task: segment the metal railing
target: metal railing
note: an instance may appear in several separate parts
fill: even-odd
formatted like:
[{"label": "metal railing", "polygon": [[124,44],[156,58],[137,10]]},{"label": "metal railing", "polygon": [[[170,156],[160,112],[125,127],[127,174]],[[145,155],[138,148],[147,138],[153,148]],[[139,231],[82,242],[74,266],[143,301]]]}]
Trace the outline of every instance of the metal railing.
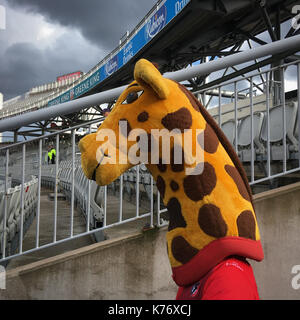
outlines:
[{"label": "metal railing", "polygon": [[[215,101],[209,100],[206,107],[210,112],[221,128],[227,135],[235,150],[245,165],[250,164],[250,184],[253,185],[296,172],[300,170],[299,148],[300,126],[300,99],[299,94],[300,64],[300,60],[294,62],[282,65],[259,72],[253,73],[245,79],[244,77],[237,79],[196,92],[196,94],[204,95],[208,91],[216,90],[220,93]],[[288,69],[293,69],[295,77],[294,82],[294,97],[290,97],[287,102],[285,84],[287,81],[286,74]],[[260,95],[254,95],[254,78],[261,78],[262,75],[265,80],[262,84],[264,94]],[[240,83],[245,85],[245,81],[249,83],[249,87],[242,90],[248,91],[249,98],[240,100],[238,97],[238,88]],[[222,96],[223,87],[227,90],[232,90],[234,94],[234,101],[226,104],[223,101],[227,99]],[[258,161],[265,176],[255,180],[255,162]],[[272,172],[271,161],[276,161],[282,166],[281,171],[278,165],[276,167],[276,173]],[[280,81],[274,81],[270,79],[276,72],[280,74]],[[288,169],[288,160],[292,165]],[[238,140],[242,135],[242,141]]]},{"label": "metal railing", "polygon": [[[78,140],[81,136],[77,136],[76,131],[83,128],[88,132],[92,132],[93,124],[98,123],[98,119],[81,126],[77,126],[31,140],[22,142],[0,149],[0,153],[5,159],[5,167],[0,168],[0,175],[5,176],[4,192],[0,193],[0,214],[3,223],[0,227],[1,245],[0,251],[2,256],[0,263],[18,256],[49,247],[63,242],[99,232],[119,225],[141,219],[149,218],[144,222],[153,228],[153,193],[154,185],[152,176],[148,173],[146,177],[141,177],[146,170],[144,166],[138,166],[127,172],[115,182],[108,186],[100,187],[93,181],[87,179],[83,173],[78,155],[77,146]],[[40,244],[41,198],[42,187],[51,188],[53,192],[53,235],[51,243]],[[27,216],[27,188],[32,182],[28,180],[33,178],[35,189],[31,196],[33,199],[36,223],[35,238],[35,246],[27,250],[23,251],[24,225]],[[63,192],[70,203],[69,234],[63,238],[57,240],[58,194]],[[124,215],[123,195],[126,191],[125,183],[135,183],[135,214],[130,217]],[[107,196],[108,189],[112,189],[119,197],[119,207],[116,221],[108,221]],[[78,210],[84,215],[86,226],[85,231],[74,235],[74,222],[75,202]],[[56,164],[46,164],[44,146],[50,142],[54,144],[56,151]],[[148,210],[140,206],[140,185],[147,190]],[[8,181],[9,177],[18,184],[15,188],[8,188]],[[10,195],[18,190],[19,199]],[[30,157],[26,155],[26,149],[30,150]],[[62,157],[70,157],[70,160],[61,160]],[[67,149],[63,144],[68,140]],[[12,207],[13,202],[19,204]],[[6,225],[4,233],[2,227]],[[12,240],[16,245],[11,245]],[[37,156],[32,157],[33,153]]]},{"label": "metal railing", "polygon": [[[125,173],[111,185],[102,188],[84,177],[78,158],[77,142],[82,135],[82,130],[86,133],[93,132],[96,128],[95,124],[102,121],[98,119],[90,122],[27,141],[0,148],[0,176],[4,176],[4,192],[2,198],[4,208],[1,212],[4,216],[2,230],[4,235],[11,222],[17,226],[18,246],[10,247],[10,236],[2,238],[0,263],[18,256],[35,251],[90,234],[109,229],[115,226],[145,218],[150,227],[164,225],[169,218],[165,214],[167,209],[161,207],[161,199],[151,175],[142,165]],[[208,101],[207,108],[232,143],[247,171],[252,186],[300,171],[299,142],[300,133],[299,112],[300,60],[246,76],[197,92],[198,95],[214,92],[214,97]],[[256,56],[272,53],[272,48],[267,45],[268,50],[260,48],[248,53],[236,54],[237,60],[232,56],[188,70],[177,72],[168,77],[177,80],[185,80],[198,73],[206,74],[208,70],[221,70],[234,63],[239,63],[252,60]],[[24,250],[23,242],[24,232],[28,227],[21,226],[26,222],[23,215],[26,210],[26,183],[33,179],[36,181],[36,206],[33,212],[36,220],[35,244],[32,248]],[[40,244],[41,198],[42,185],[50,187],[54,190],[53,223],[54,227],[51,242]],[[60,191],[64,193],[70,202],[69,223],[69,234],[63,238],[57,239],[57,222],[59,206],[58,197]],[[102,102],[120,93],[121,88],[109,91],[51,108],[55,115],[56,107],[61,107],[60,112],[69,112],[68,109],[82,103],[80,108],[84,108],[87,103],[92,104],[102,98]],[[20,185],[20,208],[7,221],[8,182],[10,175],[13,183]],[[74,233],[74,215],[76,204],[85,217],[86,226],[84,232]],[[291,97],[286,95],[286,73],[294,67],[296,94]],[[56,162],[53,166],[46,163],[44,146],[49,144],[51,140],[56,149]],[[111,192],[116,196],[118,204],[115,221],[110,220],[108,197]],[[129,193],[134,196],[130,203],[135,205],[134,215],[125,218],[126,205],[124,196]],[[1,129],[30,122],[25,118],[15,119],[14,123],[0,122]],[[261,84],[264,94],[254,94],[255,77],[263,78],[266,80]],[[146,195],[146,211],[141,209],[142,194]],[[247,98],[238,99],[240,90],[246,91]],[[222,92],[234,92],[234,97],[223,97]],[[37,113],[39,118],[53,116],[50,111],[46,114]],[[271,79],[275,72],[280,70],[280,79]],[[280,92],[279,99],[275,99],[273,93],[275,89]],[[32,113],[32,121],[37,120]],[[275,46],[274,52],[281,49]],[[247,82],[249,89],[244,89]],[[279,165],[283,169],[278,171]],[[215,96],[216,89],[219,94]],[[17,216],[22,217],[18,221]]]},{"label": "metal railing", "polygon": [[9,189],[6,181],[5,186],[5,190],[0,192],[0,242],[2,257],[4,257],[15,251],[18,246],[21,253],[22,252],[23,242],[23,236],[30,224],[29,221],[32,221],[35,214],[36,208],[38,201],[37,193],[38,179],[33,176],[29,181],[25,182],[22,179],[22,184]]},{"label": "metal railing", "polygon": [[[300,140],[300,96],[299,92],[300,82],[300,60],[282,65],[235,79],[227,82],[194,92],[195,96],[210,96],[205,106],[228,138],[243,164],[249,179],[249,184],[254,187],[267,182],[267,188],[273,188],[278,185],[273,181],[278,178],[287,177],[300,172],[300,156],[299,152]],[[294,96],[286,99],[287,91],[285,87],[287,69],[294,68],[295,79]],[[160,215],[168,211],[165,207],[161,208],[161,204],[158,193],[157,209],[158,221],[161,221]],[[280,73],[281,80],[270,80],[278,70]],[[259,94],[254,91],[254,86],[261,86],[263,94]],[[292,177],[290,181],[299,181],[300,173],[296,176]],[[248,98],[238,96],[240,92],[244,92]],[[265,82],[255,81],[256,77],[261,80],[264,76]],[[243,85],[244,89],[239,89],[239,85]],[[231,96],[227,92],[234,92]],[[244,87],[248,82],[248,88]]]},{"label": "metal railing", "polygon": [[[253,60],[271,55],[272,56],[281,55],[285,54],[289,55],[296,52],[300,49],[300,34],[286,39],[281,40],[256,48],[241,52],[202,64],[191,67],[186,69],[164,74],[165,77],[179,82],[194,78],[194,77],[206,75],[236,65],[248,62]],[[39,121],[47,120],[59,116],[73,113],[86,108],[113,101],[120,95],[126,86],[119,87],[109,90],[85,97],[52,106],[48,108],[44,108],[31,112],[5,119],[0,120],[0,132],[15,129]]]}]

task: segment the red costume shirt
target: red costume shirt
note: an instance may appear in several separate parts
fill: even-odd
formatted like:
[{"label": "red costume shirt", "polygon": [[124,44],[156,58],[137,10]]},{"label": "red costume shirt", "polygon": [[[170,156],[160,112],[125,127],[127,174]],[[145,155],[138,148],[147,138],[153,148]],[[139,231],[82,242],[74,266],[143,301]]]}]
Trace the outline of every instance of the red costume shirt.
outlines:
[{"label": "red costume shirt", "polygon": [[221,262],[197,282],[195,284],[185,287],[180,287],[178,291],[176,299],[179,300],[259,300],[259,297],[255,280],[251,266],[246,260],[242,258],[230,257]]}]

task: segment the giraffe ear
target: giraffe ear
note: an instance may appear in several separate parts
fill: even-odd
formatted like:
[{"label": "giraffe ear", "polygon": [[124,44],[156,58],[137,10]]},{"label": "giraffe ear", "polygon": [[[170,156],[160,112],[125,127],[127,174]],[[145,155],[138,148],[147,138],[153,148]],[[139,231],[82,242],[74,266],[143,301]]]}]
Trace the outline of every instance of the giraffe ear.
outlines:
[{"label": "giraffe ear", "polygon": [[136,63],[134,71],[134,77],[137,82],[143,87],[151,87],[160,99],[165,99],[168,97],[169,93],[169,89],[164,79],[159,71],[152,63],[145,59],[141,59]]}]

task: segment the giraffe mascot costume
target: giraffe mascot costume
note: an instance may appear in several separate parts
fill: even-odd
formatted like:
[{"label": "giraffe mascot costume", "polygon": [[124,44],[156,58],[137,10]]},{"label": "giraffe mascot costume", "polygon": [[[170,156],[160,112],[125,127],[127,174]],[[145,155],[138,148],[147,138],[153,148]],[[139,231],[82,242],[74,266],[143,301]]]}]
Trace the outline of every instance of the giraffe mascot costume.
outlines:
[{"label": "giraffe mascot costume", "polygon": [[[140,145],[134,149],[137,155],[147,154],[149,162],[145,162],[155,181],[163,201],[169,212],[169,225],[167,235],[167,247],[174,280],[179,287],[176,299],[258,299],[257,287],[251,267],[246,258],[262,261],[263,254],[257,222],[253,206],[251,189],[241,164],[231,145],[211,116],[193,95],[182,85],[174,81],[164,78],[153,64],[142,58],[136,63],[134,71],[134,80],[120,96],[111,112],[98,129],[97,133],[88,134],[79,143],[83,171],[88,178],[95,180],[98,185],[108,185],[131,167],[137,164],[129,161],[117,161],[136,145]],[[169,162],[162,158],[163,147],[154,137],[152,129],[175,131],[174,139],[170,143]],[[175,161],[173,153],[178,140],[187,129],[200,134],[192,136],[190,153],[186,152],[186,148],[180,148],[183,161]],[[197,143],[202,151],[201,171],[187,174],[187,169],[194,169],[200,165],[185,160],[195,153]],[[97,136],[102,129],[109,129],[116,135],[115,139],[99,139]],[[158,143],[158,160],[155,164],[150,161],[152,146]],[[136,136],[133,129],[143,129],[146,135]],[[127,136],[126,143],[119,143],[120,136]],[[116,162],[112,164],[110,152],[115,154]],[[148,143],[146,150],[140,142],[146,139]],[[122,122],[127,125],[121,127]]]}]

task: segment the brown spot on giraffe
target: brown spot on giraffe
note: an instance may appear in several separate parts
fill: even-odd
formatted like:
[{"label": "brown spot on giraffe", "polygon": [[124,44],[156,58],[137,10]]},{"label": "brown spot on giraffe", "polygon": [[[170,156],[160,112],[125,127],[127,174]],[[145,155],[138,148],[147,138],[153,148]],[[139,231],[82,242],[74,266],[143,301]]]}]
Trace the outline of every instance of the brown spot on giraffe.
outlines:
[{"label": "brown spot on giraffe", "polygon": [[137,118],[138,122],[146,122],[148,120],[149,116],[148,112],[144,111],[145,112],[141,112],[138,116]]},{"label": "brown spot on giraffe", "polygon": [[[204,131],[199,134],[197,138],[198,140],[198,142],[203,149],[205,151],[208,153],[214,153],[216,152],[219,145],[219,141],[215,133],[209,124],[206,124],[206,127]],[[203,142],[203,146],[202,144]]]},{"label": "brown spot on giraffe", "polygon": [[179,83],[178,85],[180,89],[186,96],[189,100],[191,104],[196,111],[199,111],[206,121],[211,127],[216,134],[221,144],[224,148],[233,162],[239,173],[241,177],[244,182],[250,196],[250,200],[253,205],[252,198],[252,194],[250,186],[248,182],[248,179],[244,169],[236,153],[228,139],[213,118],[194,95],[184,86]]},{"label": "brown spot on giraffe", "polygon": [[156,181],[156,185],[159,191],[162,198],[164,198],[165,194],[165,189],[166,187],[164,179],[159,175],[158,176]]},{"label": "brown spot on giraffe", "polygon": [[208,195],[212,192],[216,185],[217,180],[215,170],[213,166],[207,162],[205,162],[204,165],[203,171],[201,174],[197,175],[190,175],[185,177],[183,183],[184,190],[186,194],[191,200],[196,201],[202,200],[204,196]]},{"label": "brown spot on giraffe", "polygon": [[192,246],[181,236],[177,236],[172,240],[171,247],[172,253],[175,259],[183,264],[187,263],[189,261],[198,253],[198,249],[197,249]]},{"label": "brown spot on giraffe", "polygon": [[165,117],[162,118],[161,122],[165,128],[171,131],[171,130],[176,129],[180,129],[181,132],[184,132],[184,129],[190,129],[190,128],[192,124],[192,117],[191,113],[187,108],[183,107],[178,110],[177,111],[172,113],[168,113]]},{"label": "brown spot on giraffe", "polygon": [[[173,147],[171,151],[170,160],[171,168],[173,172],[180,172],[184,171],[184,153],[183,148],[175,146],[177,147]],[[174,152],[178,152],[179,148],[181,151],[181,155],[177,158],[175,157]],[[178,163],[175,163],[176,162]]]},{"label": "brown spot on giraffe", "polygon": [[236,168],[230,165],[225,165],[225,169],[229,176],[232,178],[236,185],[241,196],[245,199],[249,201],[251,201],[251,197],[241,176]]},{"label": "brown spot on giraffe", "polygon": [[179,186],[177,182],[173,180],[170,182],[170,186],[172,190],[172,191],[176,192],[179,188]]},{"label": "brown spot on giraffe", "polygon": [[245,210],[238,216],[237,221],[238,232],[240,237],[248,238],[251,239],[255,240],[256,238],[256,225],[255,220],[253,214],[250,210]]},{"label": "brown spot on giraffe", "polygon": [[161,158],[159,158],[159,164],[158,162],[157,166],[159,170],[159,171],[163,173],[164,171],[165,173],[167,169],[167,165],[163,163]]},{"label": "brown spot on giraffe", "polygon": [[199,225],[202,230],[207,234],[213,237],[219,238],[224,237],[226,236],[227,230],[228,229],[227,225],[222,216],[220,209],[216,206],[212,204],[205,204],[199,209],[198,220]]},{"label": "brown spot on giraffe", "polygon": [[186,227],[186,222],[182,214],[181,207],[181,206],[177,198],[174,197],[170,199],[167,205],[167,208],[170,216],[169,220],[170,219],[168,230],[169,231],[173,230],[173,229],[181,227],[184,228]]}]

